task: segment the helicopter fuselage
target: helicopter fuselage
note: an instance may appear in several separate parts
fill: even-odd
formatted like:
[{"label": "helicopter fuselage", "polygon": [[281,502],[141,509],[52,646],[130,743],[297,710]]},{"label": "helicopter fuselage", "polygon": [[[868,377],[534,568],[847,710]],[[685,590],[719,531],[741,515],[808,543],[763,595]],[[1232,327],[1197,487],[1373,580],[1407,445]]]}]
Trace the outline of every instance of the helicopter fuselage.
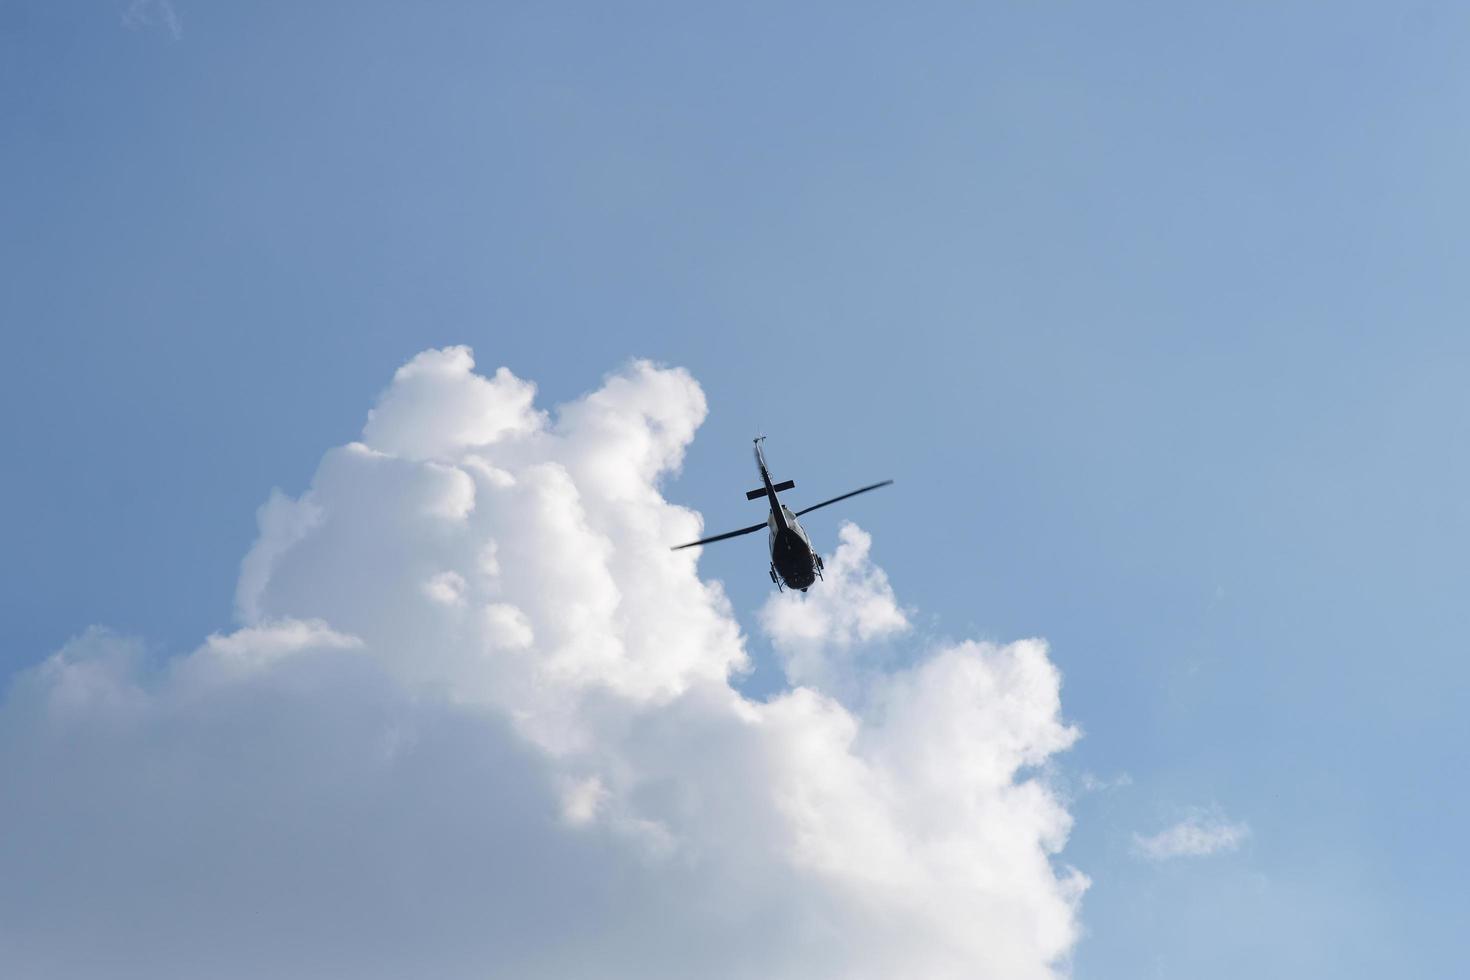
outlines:
[{"label": "helicopter fuselage", "polygon": [[782,526],[778,526],[775,508],[768,519],[768,545],[770,553],[772,578],[787,587],[804,591],[814,583],[821,567],[820,560],[812,548],[805,532],[789,509],[778,503],[781,513]]}]

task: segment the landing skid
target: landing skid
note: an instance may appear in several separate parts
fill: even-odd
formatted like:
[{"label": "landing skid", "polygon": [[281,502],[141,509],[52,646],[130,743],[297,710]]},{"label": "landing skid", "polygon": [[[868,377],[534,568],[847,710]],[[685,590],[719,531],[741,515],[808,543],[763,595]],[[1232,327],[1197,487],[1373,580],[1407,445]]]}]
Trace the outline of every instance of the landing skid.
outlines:
[{"label": "landing skid", "polygon": [[774,565],[772,564],[768,571],[772,582],[777,586],[779,592],[784,592],[784,585],[774,569]]}]

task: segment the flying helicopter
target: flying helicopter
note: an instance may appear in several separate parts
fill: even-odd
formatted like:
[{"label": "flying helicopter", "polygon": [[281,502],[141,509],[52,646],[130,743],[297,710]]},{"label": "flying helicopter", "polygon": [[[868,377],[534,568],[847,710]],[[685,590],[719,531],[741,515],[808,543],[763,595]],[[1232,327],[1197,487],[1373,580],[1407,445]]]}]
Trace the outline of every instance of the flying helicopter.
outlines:
[{"label": "flying helicopter", "polygon": [[748,534],[766,527],[769,531],[768,544],[771,560],[768,574],[778,589],[793,588],[805,593],[823,573],[822,557],[812,548],[809,538],[797,519],[801,515],[860,494],[892,484],[892,480],[881,481],[793,512],[778,500],[778,493],[795,488],[795,483],[791,479],[773,485],[761,446],[766,436],[759,436],[754,441],[754,451],[762,482],[762,487],[746,492],[747,500],[767,498],[771,511],[765,521],[747,527],[676,546],[672,550],[703,545]]}]

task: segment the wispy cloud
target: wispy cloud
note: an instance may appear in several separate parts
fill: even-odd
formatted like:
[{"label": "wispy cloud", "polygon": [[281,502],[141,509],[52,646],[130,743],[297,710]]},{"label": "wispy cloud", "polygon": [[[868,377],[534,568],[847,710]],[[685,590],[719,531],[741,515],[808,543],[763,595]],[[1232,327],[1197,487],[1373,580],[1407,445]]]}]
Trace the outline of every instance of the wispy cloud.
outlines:
[{"label": "wispy cloud", "polygon": [[1199,857],[1238,849],[1240,845],[1250,834],[1250,827],[1244,822],[1230,821],[1216,808],[1205,810],[1196,810],[1179,822],[1152,836],[1135,834],[1133,840],[1134,852],[1139,856],[1156,862],[1181,857]]},{"label": "wispy cloud", "polygon": [[1132,776],[1126,772],[1122,772],[1112,778],[1102,777],[1089,771],[1082,774],[1077,781],[1078,789],[1084,793],[1095,793],[1106,792],[1131,786],[1133,782]]},{"label": "wispy cloud", "polygon": [[137,28],[157,23],[161,23],[175,41],[181,40],[183,35],[182,21],[171,0],[132,0],[123,15],[123,23],[130,28]]}]

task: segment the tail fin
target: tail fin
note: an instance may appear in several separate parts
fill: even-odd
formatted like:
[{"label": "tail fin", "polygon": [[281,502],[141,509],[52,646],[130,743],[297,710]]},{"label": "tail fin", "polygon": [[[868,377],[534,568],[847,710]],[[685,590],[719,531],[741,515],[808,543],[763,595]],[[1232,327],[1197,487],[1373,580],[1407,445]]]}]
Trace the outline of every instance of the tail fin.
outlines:
[{"label": "tail fin", "polygon": [[[792,489],[795,487],[794,481],[788,480],[772,486],[772,490],[777,493]],[[767,496],[767,491],[763,488],[758,488],[754,490],[748,491],[746,495],[748,500],[755,500]]]}]

